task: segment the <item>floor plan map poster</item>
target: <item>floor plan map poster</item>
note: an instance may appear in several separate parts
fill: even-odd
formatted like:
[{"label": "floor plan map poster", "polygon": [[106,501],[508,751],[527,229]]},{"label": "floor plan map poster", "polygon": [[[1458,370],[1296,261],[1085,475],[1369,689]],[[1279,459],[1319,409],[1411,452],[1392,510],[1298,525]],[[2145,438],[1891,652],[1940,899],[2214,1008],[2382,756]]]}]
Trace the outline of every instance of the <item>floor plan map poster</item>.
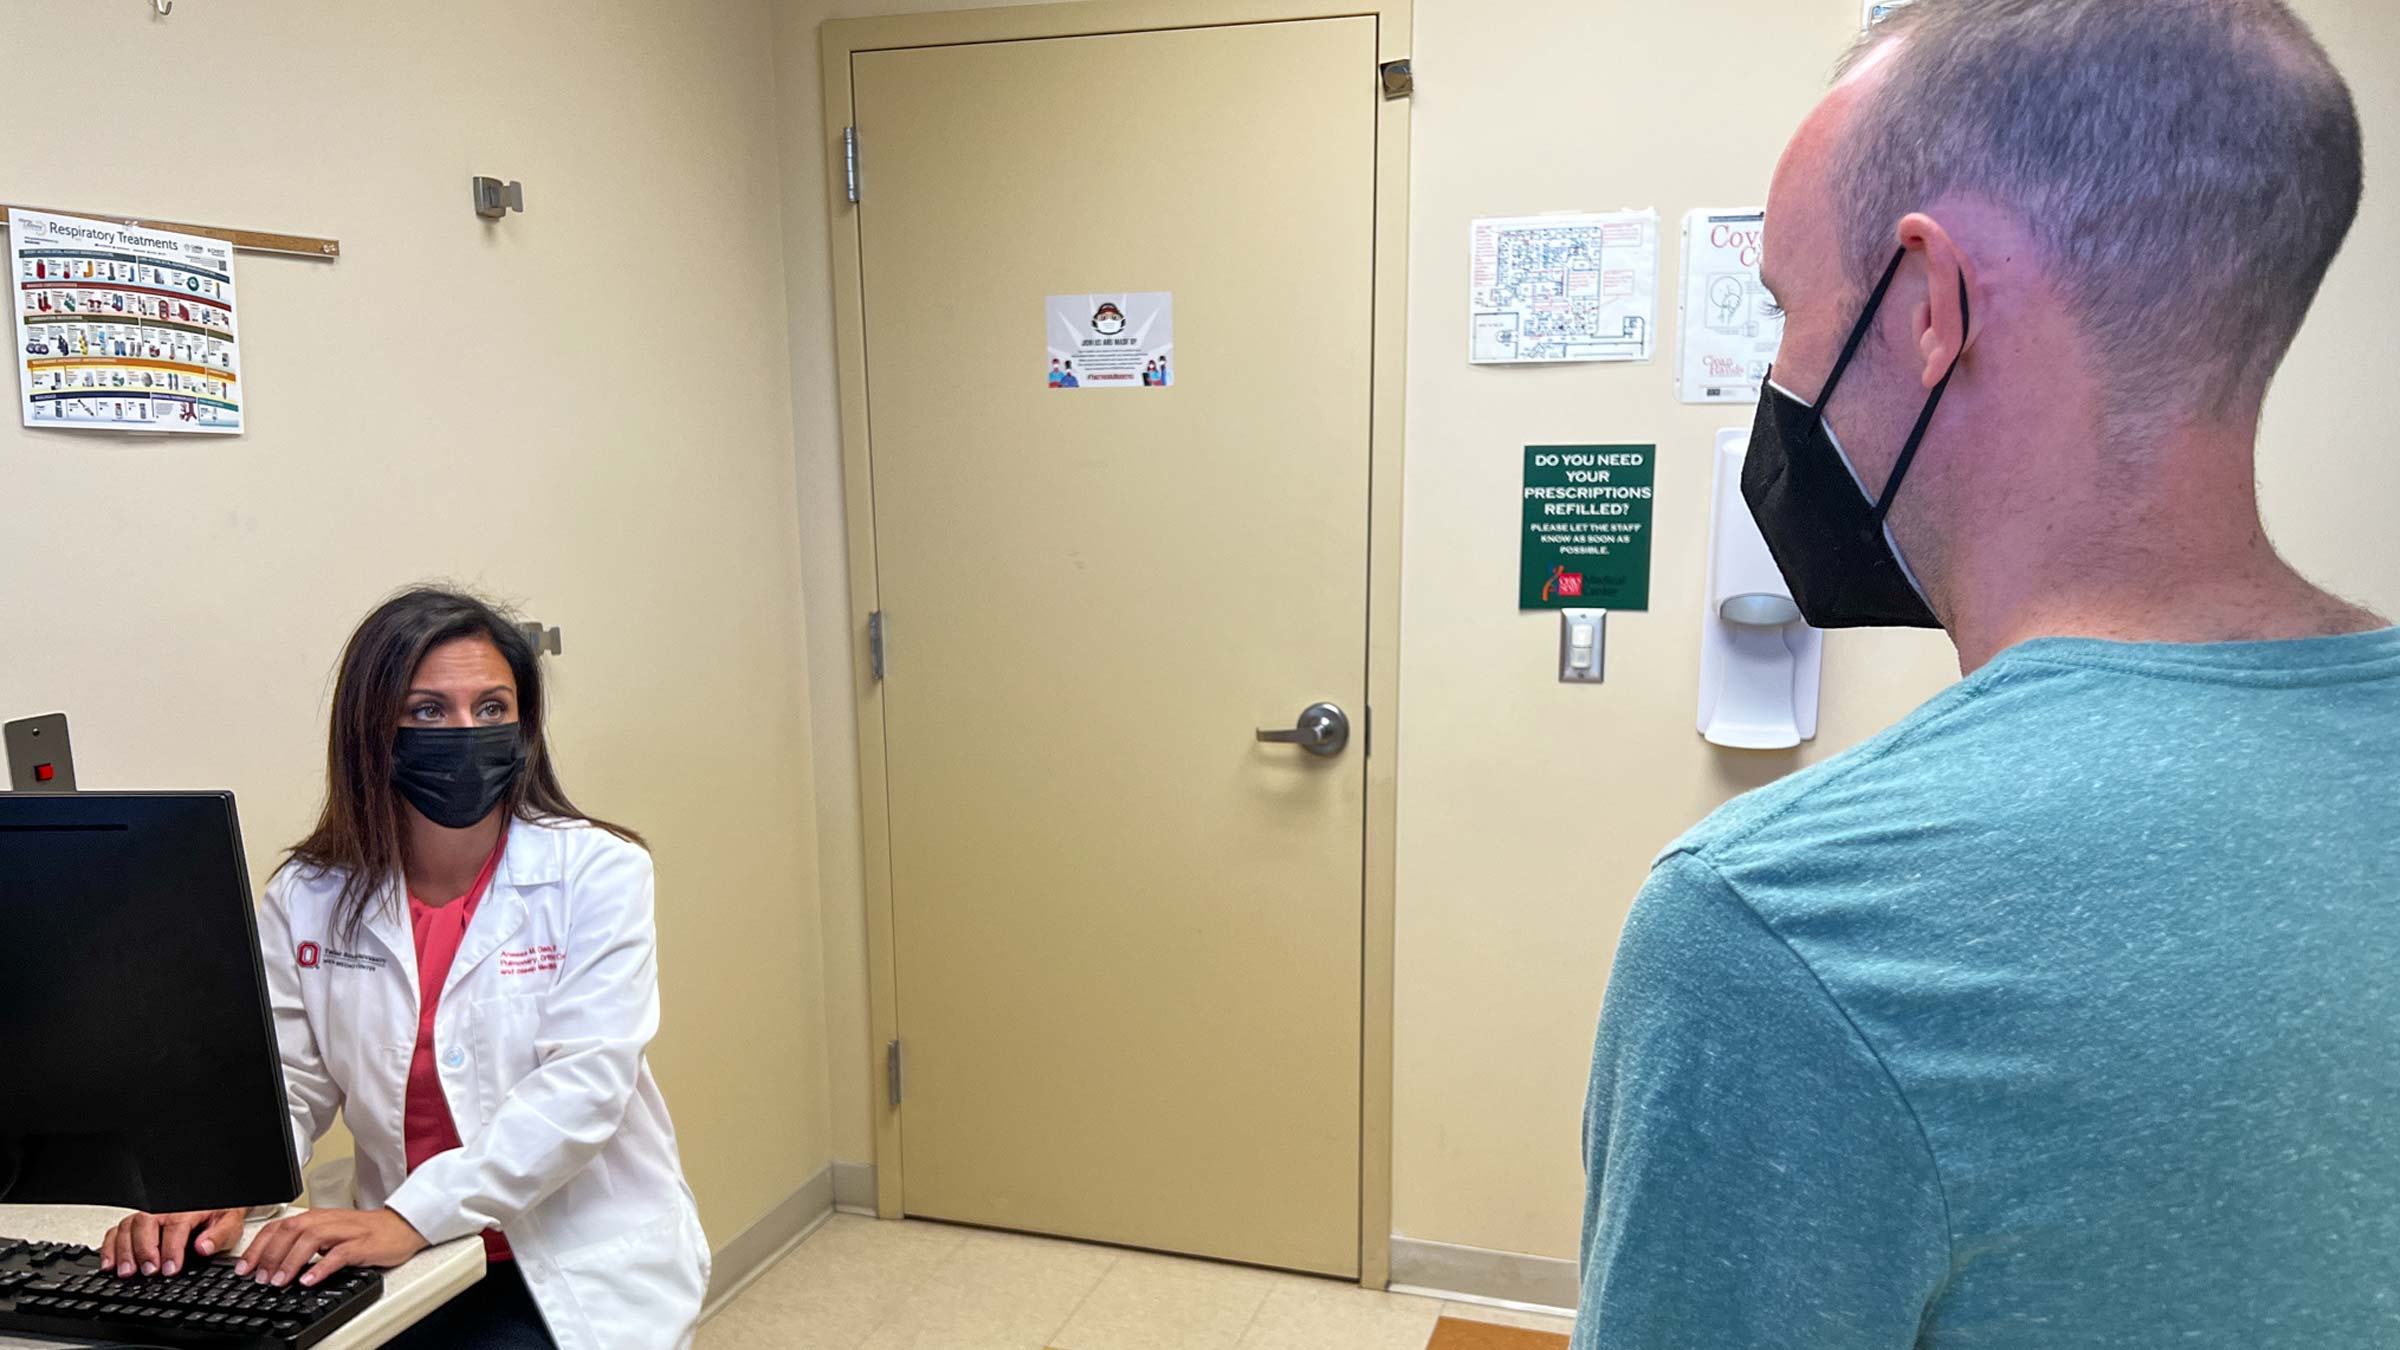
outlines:
[{"label": "floor plan map poster", "polygon": [[23,423],[27,427],[237,435],[244,425],[231,245],[221,240],[79,217],[11,210],[9,224]]},{"label": "floor plan map poster", "polygon": [[1657,302],[1658,218],[1654,210],[1594,214],[1566,214],[1484,219],[1473,222],[1471,237],[1471,361],[1484,364],[1650,360],[1654,353]]},{"label": "floor plan map poster", "polygon": [[1761,208],[1693,211],[1685,217],[1679,331],[1678,392],[1684,403],[1754,404],[1781,340],[1785,320],[1759,278],[1764,212]]}]

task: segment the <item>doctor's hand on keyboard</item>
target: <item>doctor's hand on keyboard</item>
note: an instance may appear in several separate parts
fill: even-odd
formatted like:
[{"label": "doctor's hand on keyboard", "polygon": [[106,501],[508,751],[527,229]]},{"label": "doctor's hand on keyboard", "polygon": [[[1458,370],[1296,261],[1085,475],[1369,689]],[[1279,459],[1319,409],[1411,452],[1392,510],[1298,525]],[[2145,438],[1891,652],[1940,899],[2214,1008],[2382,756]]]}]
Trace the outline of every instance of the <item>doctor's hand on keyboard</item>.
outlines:
[{"label": "doctor's hand on keyboard", "polygon": [[[348,1266],[394,1267],[429,1245],[406,1220],[387,1208],[368,1211],[325,1208],[301,1212],[263,1226],[234,1265],[235,1273],[278,1288],[294,1283],[310,1287]],[[229,1252],[239,1246],[245,1211],[228,1209],[159,1215],[134,1213],[111,1228],[100,1246],[101,1268],[122,1277],[174,1274],[220,1252]]]},{"label": "doctor's hand on keyboard", "polygon": [[134,1213],[111,1228],[100,1245],[101,1268],[127,1278],[135,1275],[176,1274],[187,1264],[238,1247],[246,1212],[237,1208],[158,1215]]},{"label": "doctor's hand on keyboard", "polygon": [[255,1236],[237,1264],[235,1271],[279,1288],[294,1282],[309,1287],[348,1267],[396,1267],[430,1245],[407,1220],[388,1208],[363,1211],[320,1207],[268,1223]]}]

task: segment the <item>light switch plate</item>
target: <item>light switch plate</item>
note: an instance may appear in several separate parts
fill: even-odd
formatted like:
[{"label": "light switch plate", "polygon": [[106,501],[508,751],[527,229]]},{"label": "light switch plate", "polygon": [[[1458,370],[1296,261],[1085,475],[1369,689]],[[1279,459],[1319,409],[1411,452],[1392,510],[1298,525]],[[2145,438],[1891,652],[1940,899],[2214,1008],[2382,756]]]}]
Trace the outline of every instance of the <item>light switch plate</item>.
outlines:
[{"label": "light switch plate", "polygon": [[1605,677],[1606,611],[1598,609],[1567,609],[1560,611],[1560,682],[1565,683],[1603,683]]},{"label": "light switch plate", "polygon": [[65,793],[77,790],[66,714],[54,713],[0,724],[0,745],[4,745],[12,791],[29,793]]}]

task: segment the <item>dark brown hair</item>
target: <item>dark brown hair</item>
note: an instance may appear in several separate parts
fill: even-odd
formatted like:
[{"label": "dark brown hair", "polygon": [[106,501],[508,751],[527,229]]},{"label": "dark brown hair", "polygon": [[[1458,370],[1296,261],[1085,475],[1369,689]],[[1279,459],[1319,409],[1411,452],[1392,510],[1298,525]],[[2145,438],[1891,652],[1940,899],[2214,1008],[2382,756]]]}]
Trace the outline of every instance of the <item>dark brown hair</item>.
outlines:
[{"label": "dark brown hair", "polygon": [[493,604],[461,591],[422,585],[393,596],[367,616],[345,646],[336,683],[329,726],[326,795],[319,819],[312,833],[289,850],[289,858],[316,878],[340,871],[344,884],[335,908],[334,930],[344,942],[352,941],[382,886],[400,876],[402,860],[402,801],[393,783],[394,749],[408,691],[423,658],[436,647],[461,638],[487,638],[511,667],[527,761],[503,806],[510,820],[586,822],[636,844],[644,843],[634,831],[582,814],[562,791],[547,745],[543,688],[536,647],[512,617]]}]

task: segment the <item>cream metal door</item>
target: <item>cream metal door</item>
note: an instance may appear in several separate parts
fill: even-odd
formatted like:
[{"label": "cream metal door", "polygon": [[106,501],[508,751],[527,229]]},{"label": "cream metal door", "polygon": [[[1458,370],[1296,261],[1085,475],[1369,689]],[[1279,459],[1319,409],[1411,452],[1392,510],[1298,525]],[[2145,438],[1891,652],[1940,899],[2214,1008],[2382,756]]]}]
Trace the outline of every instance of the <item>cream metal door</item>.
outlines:
[{"label": "cream metal door", "polygon": [[[850,57],[875,582],[885,664],[880,688],[896,1025],[905,1071],[898,1125],[906,1213],[1342,1275],[1361,1273],[1362,1041],[1367,835],[1371,412],[1374,405],[1379,21],[1369,16],[860,51]],[[1046,296],[1173,295],[1171,387],[1051,389]],[[1351,740],[1337,755],[1255,738],[1258,729],[1290,731],[1320,702],[1347,716]]]}]

